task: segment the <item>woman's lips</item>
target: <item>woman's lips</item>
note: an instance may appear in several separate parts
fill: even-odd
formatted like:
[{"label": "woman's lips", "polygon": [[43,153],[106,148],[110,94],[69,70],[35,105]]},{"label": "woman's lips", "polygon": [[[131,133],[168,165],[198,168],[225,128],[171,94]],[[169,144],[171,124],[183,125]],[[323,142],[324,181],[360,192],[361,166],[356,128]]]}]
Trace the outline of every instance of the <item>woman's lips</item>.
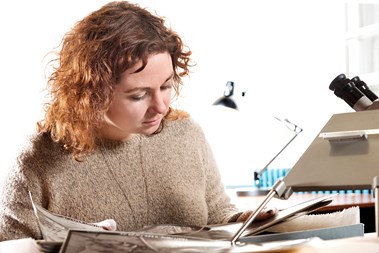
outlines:
[{"label": "woman's lips", "polygon": [[159,119],[148,120],[150,121],[145,121],[144,124],[147,125],[152,126],[160,124],[161,118],[157,118]]}]

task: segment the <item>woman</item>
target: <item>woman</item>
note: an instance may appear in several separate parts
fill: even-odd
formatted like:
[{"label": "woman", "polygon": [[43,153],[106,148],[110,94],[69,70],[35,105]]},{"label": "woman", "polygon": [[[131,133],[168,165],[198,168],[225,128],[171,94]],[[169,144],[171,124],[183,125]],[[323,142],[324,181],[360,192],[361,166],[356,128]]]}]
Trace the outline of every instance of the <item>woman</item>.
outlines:
[{"label": "woman", "polygon": [[[124,1],[109,3],[77,23],[63,39],[54,70],[49,79],[48,86],[51,102],[46,105],[45,119],[38,123],[38,133],[30,139],[30,144],[23,150],[9,176],[2,195],[0,215],[0,241],[26,237],[40,239],[41,235],[31,205],[28,192],[32,193],[34,201],[52,212],[92,223],[110,219],[116,221],[118,230],[126,231],[137,230],[149,225],[160,224],[203,225],[245,220],[248,216],[249,210],[241,215],[226,195],[213,156],[200,127],[184,112],[169,107],[172,99],[179,94],[182,83],[181,78],[189,74],[191,52],[185,48],[179,36],[164,25],[164,20],[137,6]],[[104,228],[111,229],[106,222]]]}]

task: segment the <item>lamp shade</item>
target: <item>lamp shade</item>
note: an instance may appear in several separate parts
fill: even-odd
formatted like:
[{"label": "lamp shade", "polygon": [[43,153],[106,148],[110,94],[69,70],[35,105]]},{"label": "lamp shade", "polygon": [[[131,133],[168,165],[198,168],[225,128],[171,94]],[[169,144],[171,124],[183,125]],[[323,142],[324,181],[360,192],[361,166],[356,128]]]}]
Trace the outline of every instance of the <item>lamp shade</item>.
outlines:
[{"label": "lamp shade", "polygon": [[224,106],[229,108],[238,110],[237,104],[235,102],[232,98],[228,97],[224,97],[226,96],[222,97],[221,97],[215,101],[213,105],[219,105]]},{"label": "lamp shade", "polygon": [[215,105],[219,105],[227,107],[233,109],[238,110],[238,107],[232,97],[234,93],[234,82],[230,81],[229,80],[226,84],[226,89],[225,87],[224,95],[218,99],[212,104]]}]

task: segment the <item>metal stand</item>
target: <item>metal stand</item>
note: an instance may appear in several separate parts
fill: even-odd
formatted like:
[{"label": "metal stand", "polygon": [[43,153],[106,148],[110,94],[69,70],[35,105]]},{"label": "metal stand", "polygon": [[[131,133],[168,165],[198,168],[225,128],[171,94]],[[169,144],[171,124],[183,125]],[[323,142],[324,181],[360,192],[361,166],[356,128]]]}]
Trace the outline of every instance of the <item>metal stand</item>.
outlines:
[{"label": "metal stand", "polygon": [[263,201],[258,207],[249,217],[242,225],[241,227],[233,237],[231,241],[232,246],[233,244],[234,246],[248,226],[255,220],[258,215],[264,208],[267,204],[274,196],[283,199],[288,199],[292,193],[292,191],[290,187],[288,190],[283,180],[278,180],[274,185]]},{"label": "metal stand", "polygon": [[275,117],[275,119],[276,119],[286,125],[286,126],[290,131],[294,132],[294,135],[277,154],[262,168],[254,171],[254,186],[250,188],[246,189],[241,189],[237,190],[237,196],[263,196],[269,193],[270,189],[260,187],[260,177],[263,173],[263,172],[267,170],[269,165],[286,149],[289,145],[303,130],[302,128],[291,122],[287,119],[282,119]]},{"label": "metal stand", "polygon": [[372,184],[373,189],[373,193],[375,198],[375,220],[376,234],[378,238],[379,236],[379,176],[375,176],[373,180],[373,186]]}]

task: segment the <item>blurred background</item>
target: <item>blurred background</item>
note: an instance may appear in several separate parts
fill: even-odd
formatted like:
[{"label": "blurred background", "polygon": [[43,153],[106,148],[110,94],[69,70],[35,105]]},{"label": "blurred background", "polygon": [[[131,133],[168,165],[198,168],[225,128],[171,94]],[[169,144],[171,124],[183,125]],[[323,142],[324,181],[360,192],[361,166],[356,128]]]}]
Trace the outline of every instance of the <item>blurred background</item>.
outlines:
[{"label": "blurred background", "polygon": [[[377,1],[315,0],[261,0],[257,1],[237,0],[202,1],[156,0],[132,1],[166,18],[168,25],[178,32],[193,53],[193,60],[196,64],[189,78],[185,79],[184,88],[176,106],[186,110],[202,125],[213,150],[226,186],[243,186],[252,184],[254,170],[262,167],[293,137],[293,133],[272,116],[289,120],[304,130],[296,138],[270,166],[277,168],[291,168],[333,114],[353,111],[344,101],[336,97],[328,88],[330,83],[337,75],[344,73],[351,78],[358,75],[376,92],[378,84],[377,72],[379,68],[378,54],[378,5]],[[0,107],[2,117],[0,127],[1,150],[0,154],[1,178],[9,165],[29,134],[35,130],[35,123],[43,117],[42,105],[45,100],[46,66],[49,52],[58,47],[63,36],[76,22],[109,1],[102,0],[80,1],[37,0],[31,1],[21,0],[17,1],[1,1],[0,6],[0,24],[2,35],[0,42],[0,74],[1,78]],[[211,105],[223,94],[228,80],[234,83],[234,100],[238,106],[238,111]]]}]

